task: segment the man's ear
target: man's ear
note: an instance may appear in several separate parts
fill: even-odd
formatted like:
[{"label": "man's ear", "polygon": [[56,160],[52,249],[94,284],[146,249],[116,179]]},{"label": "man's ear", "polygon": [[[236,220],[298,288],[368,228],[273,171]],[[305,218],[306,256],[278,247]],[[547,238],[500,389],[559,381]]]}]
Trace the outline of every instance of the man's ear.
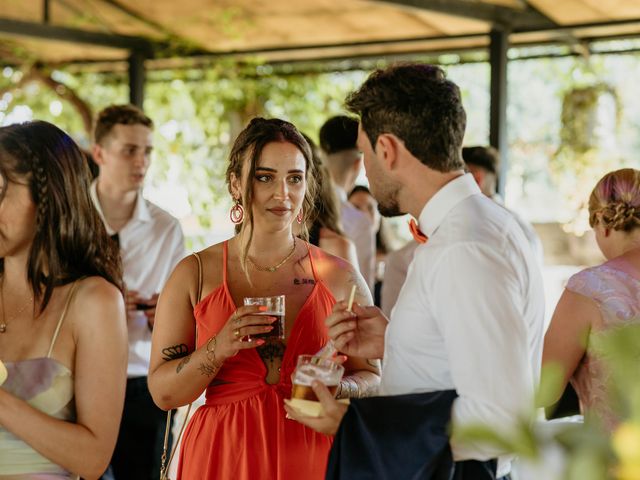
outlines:
[{"label": "man's ear", "polygon": [[482,187],[484,183],[486,173],[480,169],[473,169],[473,170],[469,172],[471,173],[479,187]]},{"label": "man's ear", "polygon": [[376,140],[375,153],[388,169],[392,170],[398,166],[399,152],[400,147],[403,147],[396,136],[392,134],[383,133],[379,135],[377,141]]},{"label": "man's ear", "polygon": [[98,166],[102,166],[105,162],[103,152],[103,147],[97,143],[92,146],[92,156],[94,161]]}]

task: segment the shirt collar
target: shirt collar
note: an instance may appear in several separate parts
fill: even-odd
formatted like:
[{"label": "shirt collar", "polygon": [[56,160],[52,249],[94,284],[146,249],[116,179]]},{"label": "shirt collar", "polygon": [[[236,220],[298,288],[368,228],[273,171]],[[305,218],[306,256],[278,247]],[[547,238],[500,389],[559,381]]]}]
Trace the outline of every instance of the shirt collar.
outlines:
[{"label": "shirt collar", "polygon": [[419,216],[419,226],[421,231],[430,238],[452,209],[459,203],[470,196],[481,193],[479,188],[472,175],[467,173],[452,180],[441,188],[424,206]]},{"label": "shirt collar", "polygon": [[[136,199],[136,204],[130,221],[148,222],[152,220],[150,212],[146,202],[141,194],[139,190]],[[97,185],[98,179],[94,179],[90,187],[90,195],[99,214],[106,228],[109,235],[117,233],[111,229],[104,215],[99,199],[97,191]]]}]

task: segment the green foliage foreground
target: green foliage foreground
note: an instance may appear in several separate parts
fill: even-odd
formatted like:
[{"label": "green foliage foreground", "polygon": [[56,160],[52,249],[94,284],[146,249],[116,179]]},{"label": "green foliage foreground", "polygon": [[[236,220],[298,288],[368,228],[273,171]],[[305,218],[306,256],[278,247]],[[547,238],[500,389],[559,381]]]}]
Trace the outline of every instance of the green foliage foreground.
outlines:
[{"label": "green foliage foreground", "polygon": [[[457,432],[457,437],[463,441],[478,442],[497,447],[506,452],[513,452],[527,469],[537,471],[538,478],[549,480],[640,480],[640,324],[630,324],[598,334],[592,334],[591,345],[593,352],[601,362],[608,379],[608,396],[618,422],[612,431],[604,426],[604,420],[593,414],[586,414],[583,422],[533,422],[526,419],[508,433],[486,426],[468,427]],[[558,391],[563,374],[554,366],[544,368],[537,401],[542,405],[559,396]]]}]

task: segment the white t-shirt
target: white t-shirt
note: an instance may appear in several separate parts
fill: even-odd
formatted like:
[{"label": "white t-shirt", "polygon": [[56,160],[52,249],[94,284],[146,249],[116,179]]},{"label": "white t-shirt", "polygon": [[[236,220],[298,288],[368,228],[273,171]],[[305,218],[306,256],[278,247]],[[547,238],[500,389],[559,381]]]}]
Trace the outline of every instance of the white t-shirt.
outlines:
[{"label": "white t-shirt", "polygon": [[[179,221],[167,212],[145,199],[139,191],[131,220],[118,232],[125,287],[130,290],[137,290],[143,298],[160,292],[175,266],[185,255],[184,238]],[[129,378],[147,376],[150,362],[151,344],[151,334],[144,311],[136,311],[128,320],[128,330],[129,352],[127,373]],[[116,233],[109,226],[104,217],[97,194],[97,181],[93,181],[90,194],[110,236]]]},{"label": "white t-shirt", "polygon": [[[539,378],[543,341],[544,311],[544,292],[539,267],[521,228],[510,213],[482,194],[471,175],[466,174],[448,183],[432,197],[422,210],[419,220],[420,229],[429,237],[428,242],[417,247],[404,284],[392,313],[386,333],[381,388],[382,394],[393,395],[454,389],[459,393],[452,410],[453,427],[478,424],[507,429],[533,408],[534,391]],[[510,468],[508,455],[504,451],[478,444],[459,445],[452,441],[453,460],[485,460],[498,457],[498,477],[507,474]]]}]

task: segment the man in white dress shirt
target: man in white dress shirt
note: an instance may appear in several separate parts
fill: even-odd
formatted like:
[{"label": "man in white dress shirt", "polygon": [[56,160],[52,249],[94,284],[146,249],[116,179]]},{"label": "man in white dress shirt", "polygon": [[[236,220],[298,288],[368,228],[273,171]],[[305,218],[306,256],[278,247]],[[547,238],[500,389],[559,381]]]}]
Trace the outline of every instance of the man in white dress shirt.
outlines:
[{"label": "man in white dress shirt", "polygon": [[[499,169],[499,155],[496,149],[492,147],[476,146],[462,148],[462,156],[468,172],[472,174],[482,193],[504,207],[502,198],[497,192],[497,176]],[[411,241],[402,248],[387,255],[384,279],[382,286],[381,307],[386,316],[390,316],[391,311],[396,302],[407,273],[408,267],[412,260],[417,245],[415,241]],[[540,266],[544,265],[544,259],[542,243],[540,239],[532,225],[513,211],[509,210],[522,229]]]},{"label": "man in white dress shirt", "polygon": [[[484,194],[499,204],[504,206],[504,201],[497,191],[497,184],[500,159],[498,151],[494,147],[476,146],[470,146],[462,148],[462,155],[468,171],[473,175],[483,194]],[[514,212],[509,210],[516,220],[522,229],[540,265],[544,263],[542,242],[531,224]]]},{"label": "man in white dress shirt", "polygon": [[[429,239],[418,247],[389,322],[378,308],[353,306],[353,313],[347,311],[344,301],[337,304],[327,322],[330,334],[341,353],[383,359],[381,394],[387,396],[451,390],[458,392],[450,414],[454,433],[450,441],[454,461],[497,459],[497,478],[508,475],[510,469],[509,452],[485,444],[462,441],[456,434],[461,427],[481,424],[494,429],[507,429],[533,410],[533,393],[539,377],[543,335],[544,298],[540,271],[525,236],[512,215],[482,194],[471,174],[465,174],[461,151],[466,121],[458,87],[446,79],[443,71],[434,65],[401,65],[373,73],[359,90],[347,97],[347,108],[361,117],[358,141],[372,191],[384,216],[409,213],[419,220],[419,228]],[[287,407],[291,416],[320,431],[334,434],[348,407],[334,401],[326,388],[316,382],[314,386],[327,414],[319,418],[304,417]]]},{"label": "man in white dress shirt", "polygon": [[320,146],[326,158],[326,163],[334,184],[341,206],[341,216],[342,226],[347,237],[354,242],[358,259],[358,265],[360,272],[369,286],[372,294],[374,290],[375,276],[375,233],[374,226],[367,215],[359,210],[348,201],[347,194],[353,189],[362,165],[362,155],[356,145],[358,133],[358,121],[346,116],[337,116],[331,118],[324,123],[319,132]]},{"label": "man in white dress shirt", "polygon": [[[131,105],[109,106],[98,115],[94,136],[93,159],[99,167],[99,175],[91,186],[91,196],[109,234],[119,243],[123,265],[128,323],[129,357],[128,362],[128,377],[123,417],[115,450],[107,478],[124,479],[159,479],[159,466],[167,414],[155,405],[148,391],[147,378],[150,358],[151,338],[157,300],[160,291],[174,267],[185,255],[183,234],[178,220],[142,196],[141,188],[150,162],[153,123],[142,111]],[[177,347],[174,352],[167,352],[167,356],[181,354]]]}]

